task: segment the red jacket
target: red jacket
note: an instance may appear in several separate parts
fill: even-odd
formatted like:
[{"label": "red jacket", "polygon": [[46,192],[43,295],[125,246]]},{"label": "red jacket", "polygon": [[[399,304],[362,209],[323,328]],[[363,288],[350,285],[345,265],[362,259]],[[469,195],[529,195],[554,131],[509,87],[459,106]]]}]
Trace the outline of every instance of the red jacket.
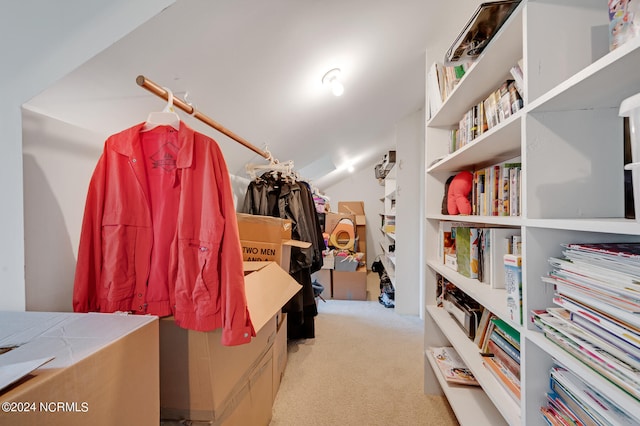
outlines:
[{"label": "red jacket", "polygon": [[[73,306],[75,312],[106,312],[125,311],[162,316],[174,315],[178,326],[199,331],[209,331],[222,327],[222,343],[229,346],[247,343],[255,334],[246,303],[241,248],[228,171],[222,153],[214,140],[193,130],[181,122],[179,132],[165,126],[142,134],[142,123],[108,138],[91,180],[87,197],[82,227],[74,285]],[[165,194],[149,190],[153,187],[151,172],[157,173],[161,169],[173,200],[166,207],[156,194]],[[174,149],[154,156],[148,152],[147,143]],[[164,217],[164,223],[153,223],[156,217]],[[150,276],[160,276],[160,280],[149,280]]]}]

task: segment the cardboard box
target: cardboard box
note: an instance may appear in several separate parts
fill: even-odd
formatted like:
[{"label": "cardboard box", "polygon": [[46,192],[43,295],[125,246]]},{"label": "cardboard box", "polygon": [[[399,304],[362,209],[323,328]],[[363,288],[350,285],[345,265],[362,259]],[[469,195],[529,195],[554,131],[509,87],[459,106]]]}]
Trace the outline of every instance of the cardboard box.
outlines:
[{"label": "cardboard box", "polygon": [[367,300],[367,281],[366,277],[367,273],[366,267],[362,266],[357,271],[351,272],[346,272],[333,270],[332,273],[333,295],[333,299],[350,300]]},{"label": "cardboard box", "polygon": [[286,313],[282,315],[282,320],[278,326],[275,341],[273,347],[273,402],[274,402],[285,372],[288,357],[287,346],[288,339],[287,338],[287,328]]},{"label": "cardboard box", "polygon": [[0,425],[77,425],[108,426],[116,424],[159,425],[158,332],[158,317],[91,313],[0,312],[0,346],[15,348],[0,355],[0,365],[4,373],[15,366],[30,360],[54,358],[30,374],[1,391],[0,403],[16,403],[16,412],[0,411]]},{"label": "cardboard box", "polygon": [[267,242],[279,242],[283,240],[290,240],[292,235],[292,224],[290,219],[283,219],[267,216],[254,215],[241,213],[236,213],[240,240],[258,241]]},{"label": "cardboard box", "polygon": [[356,225],[357,247],[357,251],[364,253],[363,261],[366,262],[366,254],[367,250],[366,243],[366,219],[363,201],[342,201],[338,203],[338,212],[346,214],[351,214],[355,216],[354,223]]},{"label": "cardboard box", "polygon": [[244,261],[257,262],[274,261],[287,272],[289,270],[291,253],[291,247],[310,248],[311,242],[304,242],[291,239],[291,221],[286,219],[237,213],[238,224],[240,239]]},{"label": "cardboard box", "polygon": [[[356,224],[356,216],[352,214],[338,213],[326,213],[325,218],[325,228],[324,232],[331,234],[335,227],[341,219],[348,219],[352,221],[355,226]],[[353,232],[355,233],[355,227]]]},{"label": "cardboard box", "polygon": [[273,396],[272,391],[273,371],[274,365],[273,350],[270,350],[261,361],[244,385],[234,401],[229,405],[227,410],[218,421],[214,425],[235,426],[262,425],[266,426],[269,425],[272,417]]},{"label": "cardboard box", "polygon": [[364,201],[342,201],[338,203],[338,212],[343,213],[357,215],[365,215],[364,205]]},{"label": "cardboard box", "polygon": [[[236,416],[235,410],[253,401],[258,405],[248,411],[260,413],[262,401],[273,398],[273,348],[279,323],[283,323],[281,307],[302,288],[294,279],[274,262],[244,262],[247,304],[257,336],[248,344],[228,347],[220,344],[221,330],[199,332],[180,328],[169,318],[160,320],[160,392],[161,418],[171,420],[186,420],[228,424],[225,418]],[[257,394],[257,389],[262,389],[268,380],[268,393]],[[268,379],[262,374],[262,369],[269,369]],[[251,384],[260,383],[257,388]],[[268,424],[266,423],[244,423],[249,424]],[[269,417],[271,408],[269,404]]]}]

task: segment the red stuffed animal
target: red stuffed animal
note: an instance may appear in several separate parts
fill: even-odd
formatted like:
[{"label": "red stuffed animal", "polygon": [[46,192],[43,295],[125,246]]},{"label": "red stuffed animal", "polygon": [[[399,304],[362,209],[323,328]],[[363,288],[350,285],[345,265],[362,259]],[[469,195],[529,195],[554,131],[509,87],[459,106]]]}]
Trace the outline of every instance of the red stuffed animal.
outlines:
[{"label": "red stuffed animal", "polygon": [[454,177],[449,186],[447,197],[447,210],[450,215],[455,215],[459,214],[464,215],[470,215],[472,210],[470,200],[469,202],[469,197],[472,187],[472,182],[473,176],[471,172],[467,171],[462,171]]}]

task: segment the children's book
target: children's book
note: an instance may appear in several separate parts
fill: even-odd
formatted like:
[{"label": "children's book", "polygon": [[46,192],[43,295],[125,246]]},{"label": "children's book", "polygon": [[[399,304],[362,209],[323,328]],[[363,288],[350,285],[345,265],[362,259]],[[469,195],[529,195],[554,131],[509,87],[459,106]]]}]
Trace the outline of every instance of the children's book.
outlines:
[{"label": "children's book", "polygon": [[470,369],[469,370],[453,347],[432,347],[430,350],[443,376],[448,382],[467,385],[479,386],[479,384]]}]

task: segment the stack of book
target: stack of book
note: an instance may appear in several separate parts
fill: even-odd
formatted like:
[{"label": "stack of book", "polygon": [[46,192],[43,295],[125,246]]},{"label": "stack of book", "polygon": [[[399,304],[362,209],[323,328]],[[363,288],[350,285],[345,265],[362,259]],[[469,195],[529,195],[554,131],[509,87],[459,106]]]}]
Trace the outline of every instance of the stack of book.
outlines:
[{"label": "stack of book", "polygon": [[467,63],[456,65],[452,65],[446,66],[438,62],[434,62],[431,66],[427,75],[427,79],[429,118],[435,115],[452,92],[460,80],[469,68],[471,64]]},{"label": "stack of book", "polygon": [[550,390],[547,394],[547,405],[540,408],[541,414],[550,425],[638,425],[638,419],[634,419],[623,407],[594,388],[590,386],[573,373],[556,362],[550,373]]},{"label": "stack of book", "polygon": [[520,333],[514,328],[501,319],[485,309],[479,323],[478,329],[474,341],[478,346],[483,357],[483,363],[502,385],[513,398],[516,402],[520,400]]},{"label": "stack of book", "polygon": [[458,222],[440,221],[439,229],[438,257],[441,263],[469,278],[473,278],[483,283],[489,284],[491,288],[501,289],[505,287],[505,276],[503,264],[503,255],[508,254],[521,254],[521,243],[520,230],[511,228],[492,228],[477,224],[469,224]]},{"label": "stack of book", "polygon": [[506,80],[495,90],[490,93],[487,98],[479,102],[464,114],[460,119],[457,127],[451,131],[451,141],[449,149],[450,154],[474,141],[477,138],[504,121],[523,108],[524,104],[523,100],[524,96],[522,91],[523,85],[523,78],[522,71],[518,63],[511,68],[511,73],[514,78]]},{"label": "stack of book", "polygon": [[553,269],[542,281],[554,284],[555,292],[553,301],[558,306],[532,312],[532,320],[548,339],[640,402],[640,243],[603,244],[565,244],[564,258],[550,258]]},{"label": "stack of book", "polygon": [[521,210],[521,199],[520,201],[522,164],[518,161],[511,161],[476,170],[473,173],[471,200],[473,215],[492,216],[520,216]]}]

